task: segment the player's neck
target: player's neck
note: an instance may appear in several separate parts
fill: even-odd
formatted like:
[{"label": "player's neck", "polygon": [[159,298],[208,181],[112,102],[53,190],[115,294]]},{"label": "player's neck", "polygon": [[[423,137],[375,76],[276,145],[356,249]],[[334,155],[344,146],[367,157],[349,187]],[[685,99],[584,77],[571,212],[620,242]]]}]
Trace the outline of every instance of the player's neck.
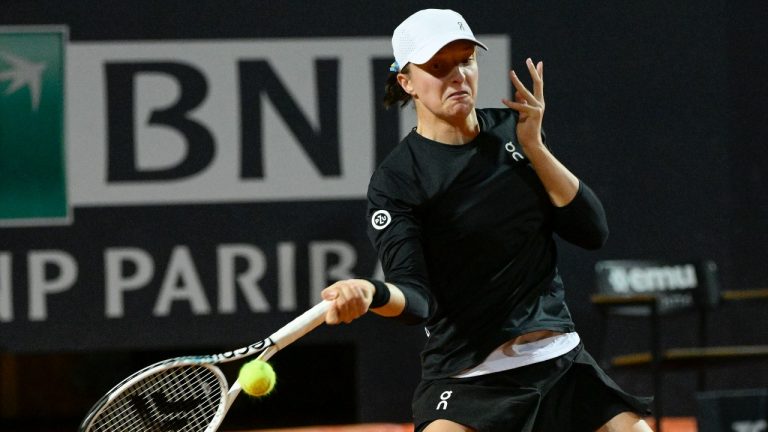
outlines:
[{"label": "player's neck", "polygon": [[479,134],[480,130],[478,119],[474,109],[468,116],[460,121],[451,121],[433,115],[425,116],[419,116],[416,132],[425,138],[445,144],[452,145],[462,145],[471,141]]}]

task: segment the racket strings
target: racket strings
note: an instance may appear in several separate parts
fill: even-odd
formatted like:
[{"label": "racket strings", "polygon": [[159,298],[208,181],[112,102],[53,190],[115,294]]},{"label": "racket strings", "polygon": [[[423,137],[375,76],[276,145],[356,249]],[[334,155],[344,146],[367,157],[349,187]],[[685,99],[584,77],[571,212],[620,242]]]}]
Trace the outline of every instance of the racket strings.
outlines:
[{"label": "racket strings", "polygon": [[106,404],[102,411],[94,418],[88,430],[94,432],[120,432],[124,431],[149,432],[201,432],[206,430],[214,419],[226,389],[221,377],[207,367],[194,365],[172,367],[154,372],[126,388],[115,398]]}]

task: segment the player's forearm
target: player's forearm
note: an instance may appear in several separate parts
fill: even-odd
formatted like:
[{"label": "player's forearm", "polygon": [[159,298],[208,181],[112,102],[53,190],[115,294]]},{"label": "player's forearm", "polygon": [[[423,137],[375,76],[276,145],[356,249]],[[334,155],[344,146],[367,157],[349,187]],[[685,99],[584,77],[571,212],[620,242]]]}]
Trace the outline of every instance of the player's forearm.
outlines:
[{"label": "player's forearm", "polygon": [[579,179],[572,173],[542,144],[539,144],[525,148],[526,154],[539,178],[548,194],[552,203],[557,207],[562,207],[571,202],[578,192],[579,186]]},{"label": "player's forearm", "polygon": [[385,283],[390,292],[389,301],[384,305],[380,307],[370,309],[372,312],[385,317],[392,317],[399,316],[405,308],[406,302],[403,292],[396,286],[390,283]]}]

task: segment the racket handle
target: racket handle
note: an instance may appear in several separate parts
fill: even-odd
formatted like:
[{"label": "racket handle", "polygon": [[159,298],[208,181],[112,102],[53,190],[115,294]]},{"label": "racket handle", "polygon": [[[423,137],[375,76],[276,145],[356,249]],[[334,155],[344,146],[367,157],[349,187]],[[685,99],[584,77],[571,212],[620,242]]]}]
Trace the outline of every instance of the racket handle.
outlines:
[{"label": "racket handle", "polygon": [[302,314],[271,335],[270,338],[274,343],[276,347],[274,351],[282,349],[306,334],[324,322],[326,313],[330,309],[331,302],[324,300]]}]

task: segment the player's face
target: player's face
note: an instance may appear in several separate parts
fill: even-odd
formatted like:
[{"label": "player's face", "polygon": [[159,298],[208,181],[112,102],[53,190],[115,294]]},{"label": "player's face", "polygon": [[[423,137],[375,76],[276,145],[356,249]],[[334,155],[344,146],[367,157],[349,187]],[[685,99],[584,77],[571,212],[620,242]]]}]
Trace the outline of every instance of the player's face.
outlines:
[{"label": "player's face", "polygon": [[448,121],[462,122],[474,110],[476,101],[478,74],[475,44],[467,41],[455,41],[445,46],[426,63],[412,66],[407,80],[403,81],[404,87],[412,96],[418,110],[425,110],[432,115]]}]

